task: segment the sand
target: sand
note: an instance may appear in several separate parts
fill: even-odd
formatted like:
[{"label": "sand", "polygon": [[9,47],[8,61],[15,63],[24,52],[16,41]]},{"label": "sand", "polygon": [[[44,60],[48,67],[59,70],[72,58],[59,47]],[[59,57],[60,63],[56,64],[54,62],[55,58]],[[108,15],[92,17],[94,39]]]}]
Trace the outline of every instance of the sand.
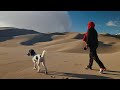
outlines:
[{"label": "sand", "polygon": [[[0,79],[120,79],[120,58],[119,60],[120,54],[120,39],[118,35],[116,38],[116,36],[104,34],[99,34],[99,38],[100,44],[98,50],[97,48],[98,55],[101,61],[103,62],[107,69],[108,70],[103,73],[105,74],[100,74],[99,71],[99,67],[95,61],[94,62],[93,66],[93,70],[86,70],[85,67],[87,66],[89,58],[89,49],[85,51],[84,49],[83,51],[84,43],[82,42],[83,34],[83,33],[72,32],[58,33],[45,33],[47,34],[39,33],[31,33],[19,34],[19,32],[17,32],[16,36],[14,35],[0,36]],[[48,69],[48,75],[44,75],[44,69],[42,66],[42,72],[37,74],[37,70],[33,70],[33,63],[31,59],[33,57],[28,57],[27,54],[29,49],[33,48],[37,53],[41,53],[44,49],[47,51],[45,58],[46,60],[46,65]],[[8,29],[6,32],[7,33]]]}]

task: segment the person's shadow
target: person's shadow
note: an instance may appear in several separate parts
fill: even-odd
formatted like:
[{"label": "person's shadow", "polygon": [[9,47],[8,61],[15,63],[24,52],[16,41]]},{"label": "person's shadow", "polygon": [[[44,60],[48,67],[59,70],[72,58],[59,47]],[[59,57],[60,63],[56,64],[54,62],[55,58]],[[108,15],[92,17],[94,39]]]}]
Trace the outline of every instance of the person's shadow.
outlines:
[{"label": "person's shadow", "polygon": [[58,72],[52,71],[54,72],[51,72],[47,75],[54,75],[61,76],[65,77],[63,76],[70,78],[84,79],[112,79],[112,78],[104,76],[93,75],[85,74],[79,74],[66,72]]},{"label": "person's shadow", "polygon": [[85,74],[81,74],[69,73],[63,73],[66,75],[70,77],[80,78],[87,79],[111,79],[111,78],[103,76],[93,75]]}]

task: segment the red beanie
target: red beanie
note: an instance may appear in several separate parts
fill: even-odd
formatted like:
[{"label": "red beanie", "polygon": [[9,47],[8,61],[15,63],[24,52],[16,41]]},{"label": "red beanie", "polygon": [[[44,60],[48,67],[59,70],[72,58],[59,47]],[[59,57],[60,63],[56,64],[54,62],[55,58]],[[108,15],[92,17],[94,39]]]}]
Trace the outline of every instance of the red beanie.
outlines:
[{"label": "red beanie", "polygon": [[[90,28],[94,28],[95,26],[94,22],[89,22],[88,25],[88,31]],[[83,41],[87,41],[88,32],[86,32],[83,38]]]},{"label": "red beanie", "polygon": [[88,25],[88,29],[92,28],[96,27],[95,26],[94,22],[89,22]]}]

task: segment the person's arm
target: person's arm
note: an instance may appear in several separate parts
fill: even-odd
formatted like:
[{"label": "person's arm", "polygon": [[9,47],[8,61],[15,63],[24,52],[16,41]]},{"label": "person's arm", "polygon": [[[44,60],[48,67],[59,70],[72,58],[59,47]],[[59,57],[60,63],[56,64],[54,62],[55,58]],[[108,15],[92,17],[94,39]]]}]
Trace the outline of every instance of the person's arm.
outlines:
[{"label": "person's arm", "polygon": [[87,38],[86,34],[88,33],[85,33],[83,37],[83,42],[86,42]]},{"label": "person's arm", "polygon": [[84,41],[85,45],[84,49],[85,51],[88,47],[87,43],[85,42]]},{"label": "person's arm", "polygon": [[83,41],[86,47],[87,44],[86,41]]},{"label": "person's arm", "polygon": [[88,34],[86,44],[87,42],[87,48],[90,44],[91,38],[92,33],[91,30],[92,29],[88,30]]},{"label": "person's arm", "polygon": [[87,34],[85,34],[83,38],[83,42],[84,42],[86,49],[87,47]]}]

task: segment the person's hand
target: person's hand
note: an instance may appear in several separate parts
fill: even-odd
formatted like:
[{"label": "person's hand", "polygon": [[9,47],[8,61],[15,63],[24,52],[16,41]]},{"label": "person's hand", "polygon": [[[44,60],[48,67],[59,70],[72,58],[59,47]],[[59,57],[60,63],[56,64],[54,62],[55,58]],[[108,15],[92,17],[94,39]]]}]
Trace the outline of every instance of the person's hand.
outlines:
[{"label": "person's hand", "polygon": [[86,48],[88,48],[88,46],[90,45],[86,44]]},{"label": "person's hand", "polygon": [[84,48],[84,50],[87,50],[88,46],[87,43]]}]

